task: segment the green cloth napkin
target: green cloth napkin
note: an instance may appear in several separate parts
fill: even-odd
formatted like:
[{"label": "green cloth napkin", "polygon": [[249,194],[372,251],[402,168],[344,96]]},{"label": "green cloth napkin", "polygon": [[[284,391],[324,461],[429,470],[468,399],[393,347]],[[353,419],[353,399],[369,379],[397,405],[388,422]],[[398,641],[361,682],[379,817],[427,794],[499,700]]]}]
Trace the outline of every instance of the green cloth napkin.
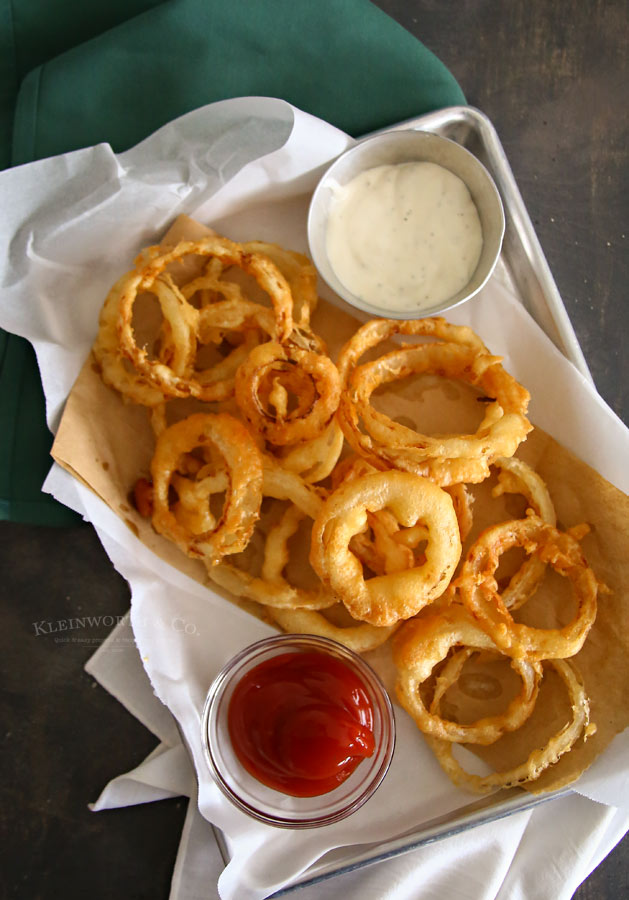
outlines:
[{"label": "green cloth napkin", "polygon": [[[15,165],[106,141],[118,152],[129,148],[172,119],[202,105],[227,98],[248,95],[278,96],[356,136],[437,108],[466,103],[459,86],[444,65],[414,37],[367,0],[164,0],[108,0],[108,4],[90,4],[82,0],[0,0],[0,111],[5,139],[11,132],[11,114],[14,106],[11,164]],[[44,423],[44,403],[34,354],[28,342],[0,331],[0,518],[42,524],[64,524],[76,520],[75,515],[39,490],[50,462],[51,436]]]}]

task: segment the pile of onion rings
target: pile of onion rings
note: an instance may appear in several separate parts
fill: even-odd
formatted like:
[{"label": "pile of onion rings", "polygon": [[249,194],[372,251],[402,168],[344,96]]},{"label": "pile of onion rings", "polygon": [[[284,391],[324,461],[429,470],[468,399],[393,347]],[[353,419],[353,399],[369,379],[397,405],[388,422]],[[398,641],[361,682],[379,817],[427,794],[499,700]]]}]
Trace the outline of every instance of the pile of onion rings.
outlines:
[{"label": "pile of onion rings", "polygon": [[[564,533],[557,529],[553,505],[544,483],[535,472],[519,460],[496,460],[499,471],[494,496],[507,492],[523,493],[529,504],[525,518],[500,522],[483,530],[469,548],[439,608],[406,623],[395,636],[393,654],[398,673],[396,692],[400,703],[414,719],[442,767],[454,783],[478,793],[532,783],[581,739],[586,740],[597,728],[590,720],[589,702],[577,668],[566,660],[580,651],[596,617],[598,593],[606,587],[598,582],[577,541],[589,531],[586,525],[577,526]],[[494,744],[505,734],[523,727],[534,711],[546,666],[554,670],[565,684],[572,716],[547,742],[513,767],[484,776],[467,773],[453,753],[453,744],[461,743],[470,747]],[[521,678],[521,691],[513,697],[504,713],[465,724],[442,714],[442,699],[461,676],[468,659],[479,656],[506,661]],[[548,566],[569,582],[576,600],[574,619],[562,627],[545,628],[515,623],[512,614],[532,597],[545,576]],[[501,589],[496,576],[501,554],[516,546],[524,550],[527,558]]]},{"label": "pile of onion rings", "polygon": [[[263,616],[287,632],[324,634],[363,654],[392,640],[399,701],[417,723],[444,770],[454,782],[480,792],[531,782],[592,730],[587,697],[575,666],[566,660],[579,652],[595,619],[600,585],[578,545],[588,527],[559,531],[552,502],[542,478],[514,454],[532,429],[526,415],[530,396],[472,330],[435,318],[407,321],[378,319],[359,326],[334,362],[310,322],[317,303],[316,273],[307,257],[263,241],[237,243],[213,234],[199,240],[146,248],[113,287],[104,303],[94,354],[104,382],[129,402],[147,407],[155,438],[154,455],[131,489],[139,513],[150,519],[155,530],[205,566],[209,579],[235,597],[253,603]],[[475,431],[439,434],[399,421],[371,403],[375,393],[408,378],[428,376],[466,384],[482,403],[482,419]],[[487,746],[525,725],[536,707],[546,667],[551,667],[565,684],[574,715],[547,743],[511,769],[484,777],[466,774],[452,752],[453,744]],[[503,711],[467,723],[448,713],[448,694],[473,659],[505,660],[521,684]],[[516,623],[514,615],[532,597],[551,571],[568,582],[576,600],[573,620],[554,629]],[[492,495],[521,494],[528,505],[523,518],[500,521],[474,536],[473,489],[493,475]],[[502,556],[516,547],[524,558],[506,579],[497,575]],[[298,541],[308,550],[298,566],[291,566]],[[310,584],[300,583],[294,569],[309,569]]]}]

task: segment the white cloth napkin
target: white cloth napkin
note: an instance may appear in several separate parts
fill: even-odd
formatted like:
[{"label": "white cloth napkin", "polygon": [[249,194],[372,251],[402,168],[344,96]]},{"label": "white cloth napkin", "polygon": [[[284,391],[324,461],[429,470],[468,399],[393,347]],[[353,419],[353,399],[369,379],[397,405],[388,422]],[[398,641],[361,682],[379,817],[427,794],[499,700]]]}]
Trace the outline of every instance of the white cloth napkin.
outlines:
[{"label": "white cloth napkin", "polygon": [[[3,294],[0,325],[33,341],[46,395],[49,426],[56,429],[65,399],[95,336],[98,312],[108,289],[142,245],[155,241],[178,213],[186,213],[236,239],[258,236],[301,250],[306,249],[305,218],[308,196],[324,166],[352,142],[345,134],[279,100],[244,98],[212,105],[176,120],[132,150],[116,156],[106,144],[0,173],[0,196],[5,214],[0,226]],[[344,846],[384,841],[460,806],[463,798],[441,771],[408,716],[398,716],[398,742],[391,770],[375,797],[348,821],[310,832],[279,831],[253,822],[224,799],[205,768],[200,739],[200,716],[205,694],[214,675],[234,652],[272,630],[156,558],[99,499],[55,465],[45,488],[91,521],[115,567],[129,582],[132,594],[131,621],[143,668],[133,663],[134,675],[116,674],[110,689],[156,732],[161,744],[145,763],[110,786],[95,807],[194,791],[189,764],[165,712],[155,713],[159,700],[171,711],[185,740],[198,786],[175,878],[183,891],[187,872],[200,870],[204,829],[194,809],[226,834],[232,859],[220,876],[218,888],[222,900],[259,900],[302,877],[327,853],[342,859]],[[449,316],[454,322],[470,324],[534,395],[530,418],[628,493],[629,433],[584,377],[560,354],[513,296],[495,277],[481,294]],[[527,821],[544,813],[542,807],[498,825],[486,826],[455,839],[456,852],[444,869],[447,842],[417,851],[422,860],[429,856],[436,884],[468,854],[478,873],[476,886],[466,875],[461,896],[496,896],[529,833]],[[581,781],[593,798],[629,809],[628,762],[629,733],[624,733]],[[613,811],[599,803],[590,805],[604,817],[577,832],[568,814],[563,832],[574,835],[574,854],[600,859],[600,840],[590,847],[594,835],[612,831]],[[549,898],[560,895],[555,862],[548,869]],[[146,701],[146,690],[138,687],[145,671],[158,701]],[[383,866],[396,867],[403,885],[407,858]],[[91,665],[101,679],[105,650]],[[562,396],[560,415],[553,399]]]},{"label": "white cloth napkin", "polygon": [[[379,863],[301,888],[298,896],[304,900],[335,900],[339,896],[360,896],[370,900],[431,900],[437,896],[465,900],[568,900],[583,881],[623,837],[629,827],[629,812],[588,799],[589,777],[579,782],[579,793],[544,803],[540,806]],[[178,794],[191,796],[172,879],[170,900],[219,900],[217,883],[225,866],[211,825],[200,815],[195,800],[196,787],[189,756],[184,752],[170,714],[153,693],[133,641],[133,633],[127,617],[87,663],[86,670],[159,738],[161,742],[140,766],[110,781],[92,808],[98,810],[147,802]]]}]

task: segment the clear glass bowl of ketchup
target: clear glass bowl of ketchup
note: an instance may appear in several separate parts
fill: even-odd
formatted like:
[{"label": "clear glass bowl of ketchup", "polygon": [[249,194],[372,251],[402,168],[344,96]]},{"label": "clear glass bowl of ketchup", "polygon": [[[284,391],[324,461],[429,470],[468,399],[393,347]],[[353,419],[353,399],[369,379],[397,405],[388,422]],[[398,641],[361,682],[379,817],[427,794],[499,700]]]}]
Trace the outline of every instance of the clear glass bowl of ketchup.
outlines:
[{"label": "clear glass bowl of ketchup", "polygon": [[374,793],[388,772],[395,745],[395,721],[390,697],[374,670],[358,655],[333,640],[311,635],[279,635],[254,643],[230,660],[212,683],[205,703],[202,725],[202,739],[207,762],[218,787],[238,808],[268,825],[290,828],[309,828],[327,825],[342,820],[360,808]]}]

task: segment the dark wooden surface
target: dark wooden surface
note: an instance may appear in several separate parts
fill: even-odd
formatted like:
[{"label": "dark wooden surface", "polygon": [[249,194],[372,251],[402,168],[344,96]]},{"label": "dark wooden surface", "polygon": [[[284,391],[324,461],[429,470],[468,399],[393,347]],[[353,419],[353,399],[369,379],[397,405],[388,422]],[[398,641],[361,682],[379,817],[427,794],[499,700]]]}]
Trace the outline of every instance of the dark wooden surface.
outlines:
[{"label": "dark wooden surface", "polygon": [[[128,587],[113,569],[89,526],[58,530],[0,523],[1,625],[3,791],[1,809],[3,870],[1,893],[8,898],[166,898],[185,810],[185,802],[176,800],[94,815],[86,808],[109,778],[137,764],[154,747],[154,738],[83,672],[82,667],[109,628],[96,626],[82,634],[84,642],[57,644],[53,635],[36,634],[35,621],[66,618],[83,610],[97,617],[122,615],[129,607]],[[379,0],[378,4],[434,51],[453,71],[471,103],[488,114],[498,130],[599,391],[625,422],[629,421],[629,372],[624,340],[629,328],[629,307],[626,300],[627,268],[627,6],[624,0]],[[576,893],[577,900],[616,900],[629,895],[629,839],[625,839]]]}]

